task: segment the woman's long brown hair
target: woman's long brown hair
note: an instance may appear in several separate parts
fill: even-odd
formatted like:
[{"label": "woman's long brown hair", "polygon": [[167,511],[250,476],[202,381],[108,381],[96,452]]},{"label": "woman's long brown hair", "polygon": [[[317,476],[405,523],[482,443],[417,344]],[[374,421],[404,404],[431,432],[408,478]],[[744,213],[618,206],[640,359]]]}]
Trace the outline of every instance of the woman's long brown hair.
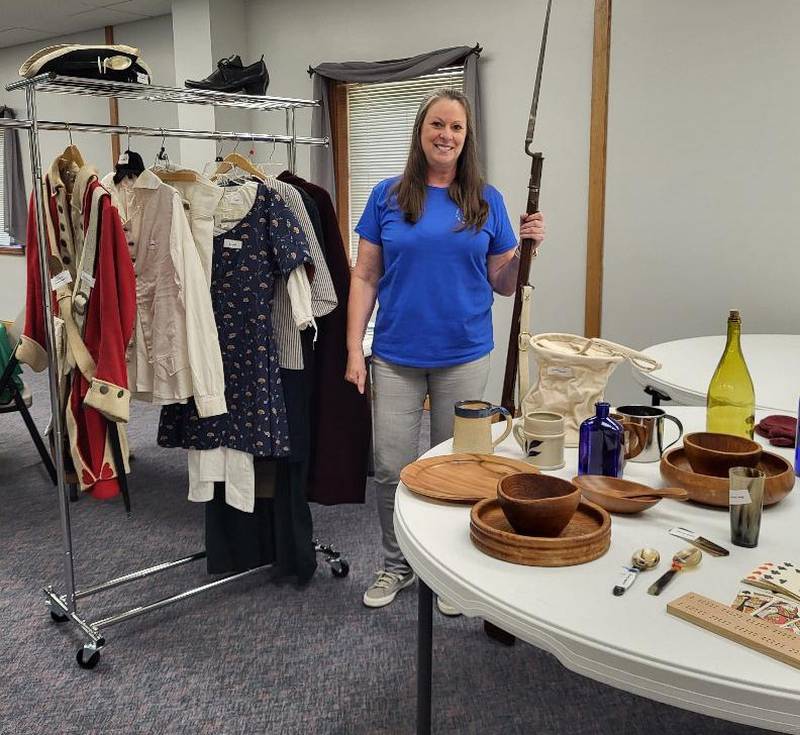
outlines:
[{"label": "woman's long brown hair", "polygon": [[457,229],[474,228],[479,231],[487,221],[489,210],[488,203],[482,198],[483,179],[481,175],[472,115],[469,102],[465,95],[459,91],[442,88],[434,91],[423,100],[416,115],[408,158],[403,175],[394,188],[399,208],[403,211],[407,222],[416,223],[421,218],[425,203],[428,165],[421,143],[421,128],[431,105],[438,100],[447,99],[459,102],[465,110],[466,120],[466,134],[463,147],[457,162],[456,177],[448,188],[449,195],[459,207],[463,215],[463,222]]}]

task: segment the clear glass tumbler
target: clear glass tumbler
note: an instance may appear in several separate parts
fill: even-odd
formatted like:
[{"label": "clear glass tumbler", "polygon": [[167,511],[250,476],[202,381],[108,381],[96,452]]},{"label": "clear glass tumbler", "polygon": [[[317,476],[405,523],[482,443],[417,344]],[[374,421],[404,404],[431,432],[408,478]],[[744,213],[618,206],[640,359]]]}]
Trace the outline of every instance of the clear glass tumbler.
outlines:
[{"label": "clear glass tumbler", "polygon": [[729,500],[730,510],[731,540],[734,545],[751,548],[757,546],[763,505],[765,482],[765,473],[758,469],[747,467],[734,467],[729,470]]}]

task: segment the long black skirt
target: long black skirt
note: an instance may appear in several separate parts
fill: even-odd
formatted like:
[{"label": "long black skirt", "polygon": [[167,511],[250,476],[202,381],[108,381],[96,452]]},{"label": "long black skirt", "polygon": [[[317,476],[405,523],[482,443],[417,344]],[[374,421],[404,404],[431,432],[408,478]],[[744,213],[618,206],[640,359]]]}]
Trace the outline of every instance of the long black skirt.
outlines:
[{"label": "long black skirt", "polygon": [[[310,328],[301,332],[304,370],[280,370],[288,419],[291,454],[288,459],[255,458],[256,490],[254,513],[246,513],[225,504],[225,482],[215,482],[213,499],[206,504],[206,536],[207,570],[210,574],[236,573],[267,564],[274,564],[273,579],[293,578],[300,584],[306,583],[313,575],[316,568],[316,556],[313,546],[313,523],[306,495],[308,472],[311,412],[310,400],[313,381],[313,332]],[[260,497],[258,488],[271,483],[270,477],[274,477],[274,497]]]}]

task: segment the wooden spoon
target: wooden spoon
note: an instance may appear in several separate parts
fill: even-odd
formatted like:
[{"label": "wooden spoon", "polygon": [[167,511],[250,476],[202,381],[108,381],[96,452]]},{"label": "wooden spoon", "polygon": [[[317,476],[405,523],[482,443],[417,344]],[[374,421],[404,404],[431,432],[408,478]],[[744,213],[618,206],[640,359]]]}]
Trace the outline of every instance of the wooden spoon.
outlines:
[{"label": "wooden spoon", "polygon": [[619,497],[630,498],[658,497],[671,498],[681,501],[688,500],[689,494],[685,488],[672,487],[670,488],[649,488],[646,490],[621,491],[616,489],[606,489],[611,494],[618,495]]}]

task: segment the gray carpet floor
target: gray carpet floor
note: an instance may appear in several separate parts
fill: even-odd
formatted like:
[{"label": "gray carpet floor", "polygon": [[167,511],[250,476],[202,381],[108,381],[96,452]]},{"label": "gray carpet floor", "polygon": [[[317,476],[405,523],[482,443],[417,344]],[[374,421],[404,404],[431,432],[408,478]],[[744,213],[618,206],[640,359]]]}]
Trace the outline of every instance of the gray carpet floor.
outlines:
[{"label": "gray carpet floor", "polygon": [[[53,582],[62,590],[62,539],[56,497],[18,414],[0,415],[0,733],[79,733],[83,734],[184,733],[199,735],[247,733],[408,734],[415,728],[416,588],[403,591],[392,606],[378,610],[364,609],[360,598],[381,562],[376,512],[369,488],[367,505],[313,509],[318,537],[344,551],[352,568],[348,578],[334,579],[324,563],[306,589],[274,585],[258,574],[107,630],[108,643],[95,670],[80,670],[73,657],[84,640],[70,624],[54,625],[46,611],[40,586]],[[753,735],[763,731],[707,718],[630,695],[569,672],[552,656],[520,642],[509,649],[487,638],[478,619],[446,618],[434,611],[434,731],[438,733],[616,735],[698,734]],[[136,456],[131,477],[133,516],[127,519],[120,501],[98,502],[86,496],[71,505],[78,587],[203,549],[203,508],[186,500],[187,477],[183,453],[155,446],[156,410],[138,405],[132,415],[130,438]],[[92,619],[208,581],[202,561],[186,567],[89,598],[85,612]],[[43,429],[49,410],[44,379],[27,374],[34,396],[33,415]]]}]

